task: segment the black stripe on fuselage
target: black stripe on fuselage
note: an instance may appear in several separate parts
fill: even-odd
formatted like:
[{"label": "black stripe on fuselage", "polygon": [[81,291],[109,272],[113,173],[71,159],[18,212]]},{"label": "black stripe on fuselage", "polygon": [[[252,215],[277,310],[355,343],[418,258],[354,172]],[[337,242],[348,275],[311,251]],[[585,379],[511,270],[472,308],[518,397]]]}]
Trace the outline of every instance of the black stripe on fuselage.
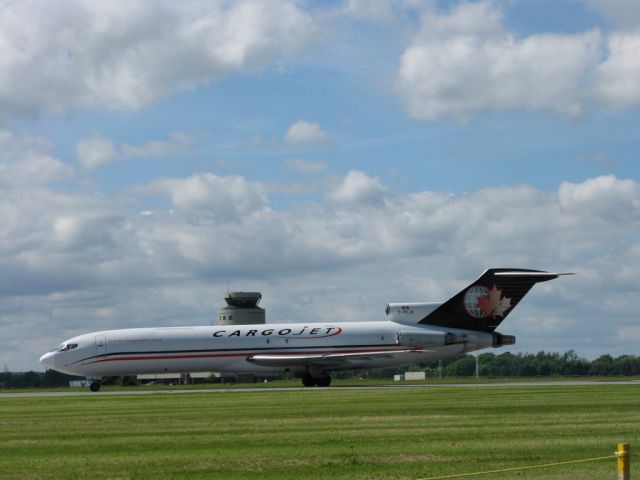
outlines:
[{"label": "black stripe on fuselage", "polygon": [[209,353],[239,352],[246,351],[292,350],[319,349],[333,349],[331,350],[346,348],[365,348],[396,347],[399,345],[395,344],[348,345],[317,346],[279,347],[240,348],[214,349],[184,350],[141,351],[119,352],[106,353],[87,357],[72,363],[72,365],[98,358],[126,355],[172,354]]}]

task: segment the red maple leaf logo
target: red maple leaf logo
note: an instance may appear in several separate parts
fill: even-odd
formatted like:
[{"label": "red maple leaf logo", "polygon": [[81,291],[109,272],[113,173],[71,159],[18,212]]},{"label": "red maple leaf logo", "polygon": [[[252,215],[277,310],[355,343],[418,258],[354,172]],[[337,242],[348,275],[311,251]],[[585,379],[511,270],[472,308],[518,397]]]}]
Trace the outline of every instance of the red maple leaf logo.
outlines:
[{"label": "red maple leaf logo", "polygon": [[502,297],[502,290],[497,289],[495,283],[492,288],[489,290],[487,295],[478,298],[478,305],[484,313],[486,317],[490,316],[494,317],[500,316],[504,316],[505,312],[511,307],[511,299],[506,297]]}]

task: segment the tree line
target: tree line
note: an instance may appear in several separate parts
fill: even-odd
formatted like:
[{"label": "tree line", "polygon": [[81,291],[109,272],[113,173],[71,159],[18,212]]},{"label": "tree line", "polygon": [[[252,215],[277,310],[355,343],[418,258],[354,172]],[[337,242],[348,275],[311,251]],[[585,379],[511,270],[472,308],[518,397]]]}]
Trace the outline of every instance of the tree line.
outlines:
[{"label": "tree line", "polygon": [[[481,353],[478,359],[480,376],[487,377],[522,377],[577,376],[635,376],[640,375],[640,357],[632,355],[623,355],[616,357],[607,354],[590,361],[579,357],[573,349],[562,354],[555,352],[521,353],[515,354],[508,352],[497,355],[493,352]],[[358,372],[356,376],[370,378],[388,378],[392,375],[402,373],[406,371],[425,371],[430,376],[440,375],[451,377],[474,376],[476,369],[476,360],[475,355],[463,354],[443,360],[419,364],[408,367],[404,367],[363,372]],[[351,374],[335,375],[339,378],[349,378]]]},{"label": "tree line", "polygon": [[[622,355],[615,358],[607,354],[590,361],[579,357],[575,351],[571,350],[563,354],[540,351],[536,354],[526,353],[515,354],[508,352],[497,355],[491,352],[479,354],[479,372],[481,376],[534,377],[559,376],[629,376],[640,375],[640,357],[631,355]],[[464,355],[455,359],[444,367],[445,374],[449,376],[468,376],[475,375],[476,363],[474,355]]]},{"label": "tree line", "polygon": [[[479,374],[484,377],[536,377],[559,376],[640,376],[640,356],[624,355],[616,357],[606,354],[592,360],[581,358],[572,349],[562,354],[542,351],[535,354],[529,353],[521,353],[515,354],[508,352],[497,355],[491,352],[479,354]],[[419,364],[407,367],[355,372],[334,372],[333,377],[340,378],[362,377],[369,378],[388,378],[405,371],[425,371],[431,376],[439,375],[453,377],[474,376],[476,368],[476,360],[474,355],[464,354],[443,360],[441,364],[437,361]],[[0,372],[0,389],[8,388],[64,387],[69,385],[69,381],[81,378],[68,375],[52,370],[44,372],[29,371],[25,372]]]},{"label": "tree line", "polygon": [[69,386],[69,381],[79,379],[80,377],[71,376],[52,370],[48,370],[44,372],[29,371],[25,372],[12,372],[8,371],[0,372],[0,389],[13,388],[33,388],[44,387],[49,388],[54,387]]}]

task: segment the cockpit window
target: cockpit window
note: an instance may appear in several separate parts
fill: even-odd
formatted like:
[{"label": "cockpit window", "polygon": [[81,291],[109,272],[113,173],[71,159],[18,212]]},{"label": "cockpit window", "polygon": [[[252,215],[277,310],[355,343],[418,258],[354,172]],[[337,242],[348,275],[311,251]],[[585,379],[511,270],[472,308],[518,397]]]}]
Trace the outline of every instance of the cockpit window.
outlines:
[{"label": "cockpit window", "polygon": [[57,350],[60,351],[65,351],[77,348],[78,346],[78,344],[74,343],[64,343],[60,345]]}]

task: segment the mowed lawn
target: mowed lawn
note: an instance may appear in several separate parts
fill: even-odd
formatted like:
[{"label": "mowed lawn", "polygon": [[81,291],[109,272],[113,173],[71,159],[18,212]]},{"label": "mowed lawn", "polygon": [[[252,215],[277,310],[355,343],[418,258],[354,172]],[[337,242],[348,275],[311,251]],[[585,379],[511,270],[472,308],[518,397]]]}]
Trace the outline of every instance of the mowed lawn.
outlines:
[{"label": "mowed lawn", "polygon": [[[416,479],[614,454],[616,442],[627,441],[640,453],[640,385],[577,386],[372,389],[312,389],[301,391],[283,391],[167,394],[132,396],[94,396],[34,398],[0,398],[0,479],[54,478],[155,479],[161,478],[386,479]],[[615,458],[602,461],[523,472],[494,474],[473,478],[523,479],[615,479]],[[631,466],[634,479],[640,474],[640,456]]]}]

